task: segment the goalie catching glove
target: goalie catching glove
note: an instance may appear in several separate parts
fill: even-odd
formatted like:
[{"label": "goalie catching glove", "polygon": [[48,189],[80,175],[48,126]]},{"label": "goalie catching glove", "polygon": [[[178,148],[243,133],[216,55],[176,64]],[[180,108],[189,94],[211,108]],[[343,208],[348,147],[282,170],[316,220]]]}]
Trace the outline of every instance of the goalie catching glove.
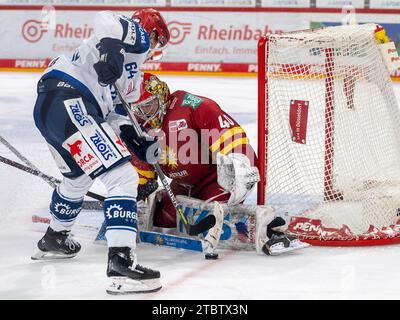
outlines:
[{"label": "goalie catching glove", "polygon": [[236,205],[244,201],[246,197],[250,194],[260,179],[257,167],[251,166],[250,161],[244,154],[236,153],[232,153],[225,155],[218,153],[217,156],[217,166],[218,184],[228,192],[230,193],[230,197],[227,203],[230,206]]}]

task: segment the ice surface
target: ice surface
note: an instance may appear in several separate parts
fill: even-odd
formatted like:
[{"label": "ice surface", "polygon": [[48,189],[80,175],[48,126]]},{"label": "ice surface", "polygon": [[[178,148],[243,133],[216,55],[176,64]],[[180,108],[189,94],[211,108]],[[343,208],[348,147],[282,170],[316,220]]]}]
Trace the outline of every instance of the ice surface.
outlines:
[{"label": "ice surface", "polygon": [[[161,270],[163,289],[155,294],[116,297],[105,294],[106,246],[93,243],[92,238],[80,235],[79,230],[74,230],[83,246],[82,252],[73,260],[50,262],[34,262],[29,259],[42,235],[31,221],[31,216],[46,211],[52,190],[45,182],[38,178],[0,163],[0,299],[396,299],[400,299],[398,268],[400,261],[400,245],[368,248],[322,248],[314,247],[278,257],[266,257],[253,252],[221,251],[219,260],[213,261],[207,260],[199,253],[143,244],[139,244],[137,252],[141,264]],[[43,140],[33,124],[32,110],[35,99],[35,85],[40,75],[36,73],[0,73],[0,134],[8,140],[39,168],[49,174],[61,177]],[[195,94],[207,96],[214,99],[242,125],[248,133],[252,144],[256,147],[256,78],[222,77],[192,77],[160,76],[170,84],[171,90],[184,89]],[[4,146],[0,145],[0,155],[17,160]],[[96,184],[93,191],[103,193],[103,186]],[[400,92],[400,86],[396,85],[396,94]]]}]

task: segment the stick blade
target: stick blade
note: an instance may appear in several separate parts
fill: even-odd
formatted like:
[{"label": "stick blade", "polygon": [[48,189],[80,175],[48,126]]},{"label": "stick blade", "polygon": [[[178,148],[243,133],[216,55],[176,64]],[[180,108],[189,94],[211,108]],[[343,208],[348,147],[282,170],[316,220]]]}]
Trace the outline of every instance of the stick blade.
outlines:
[{"label": "stick blade", "polygon": [[189,225],[188,232],[189,235],[197,235],[201,233],[205,232],[211,228],[216,224],[216,219],[214,215],[209,215],[203,219],[198,223],[194,225]]}]

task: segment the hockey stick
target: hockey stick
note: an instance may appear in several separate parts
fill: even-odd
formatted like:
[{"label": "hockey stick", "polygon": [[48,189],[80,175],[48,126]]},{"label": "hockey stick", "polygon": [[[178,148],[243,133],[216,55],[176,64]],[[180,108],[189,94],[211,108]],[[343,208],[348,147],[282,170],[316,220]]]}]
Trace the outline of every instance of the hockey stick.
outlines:
[{"label": "hockey stick", "polygon": [[[51,185],[57,186],[62,181],[52,176],[46,174],[37,169],[32,168],[19,163],[7,158],[0,156],[0,162],[11,166],[31,174],[39,177]],[[98,200],[102,202],[105,200],[105,197],[89,191],[87,195],[94,199]]]},{"label": "hockey stick", "polygon": [[[37,167],[24,156],[14,147],[3,137],[0,134],[0,142],[12,152],[12,153],[16,155],[18,159],[19,159],[28,166],[35,170],[39,170]],[[45,181],[54,188],[56,187],[56,183],[52,181],[48,180],[50,181]]]},{"label": "hockey stick", "polygon": [[[40,172],[41,172],[38,168],[23,155],[14,147],[3,137],[0,134],[0,142],[6,147],[13,153],[17,156],[18,160],[19,159],[29,167]],[[85,209],[98,210],[102,210],[102,205],[100,204],[96,204],[92,201],[84,201],[83,204],[83,208]],[[56,188],[60,182],[61,181],[54,178],[56,180],[54,181],[51,179],[44,179],[52,188]],[[91,195],[96,195],[96,194],[89,192],[88,193],[87,195],[91,197],[100,201],[104,201],[93,197]],[[103,196],[98,196],[101,197]]]},{"label": "hockey stick", "polygon": [[[157,162],[153,165],[163,185],[166,190],[169,197],[177,212],[181,218],[185,228],[186,232],[190,235],[197,235],[201,233],[205,232],[211,228],[216,224],[216,219],[212,214],[206,217],[196,224],[189,224],[181,209],[178,205],[177,201],[167,180],[159,164]],[[142,137],[146,137],[146,135],[137,121],[136,118],[131,115],[129,106],[123,97],[115,82],[113,86],[133,126],[138,136]]]}]

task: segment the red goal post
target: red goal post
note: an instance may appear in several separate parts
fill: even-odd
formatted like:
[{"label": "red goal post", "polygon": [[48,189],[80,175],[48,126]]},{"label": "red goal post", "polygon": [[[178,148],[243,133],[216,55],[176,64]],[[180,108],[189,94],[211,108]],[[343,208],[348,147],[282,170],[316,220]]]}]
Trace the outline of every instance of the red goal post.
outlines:
[{"label": "red goal post", "polygon": [[288,230],[313,245],[353,246],[400,243],[400,168],[395,164],[400,162],[400,132],[396,125],[400,119],[400,113],[387,69],[381,56],[374,34],[376,25],[343,26],[293,32],[280,35],[269,35],[260,39],[258,45],[258,154],[260,177],[258,192],[258,204],[268,204],[274,206],[280,215],[285,215],[289,223]]}]

